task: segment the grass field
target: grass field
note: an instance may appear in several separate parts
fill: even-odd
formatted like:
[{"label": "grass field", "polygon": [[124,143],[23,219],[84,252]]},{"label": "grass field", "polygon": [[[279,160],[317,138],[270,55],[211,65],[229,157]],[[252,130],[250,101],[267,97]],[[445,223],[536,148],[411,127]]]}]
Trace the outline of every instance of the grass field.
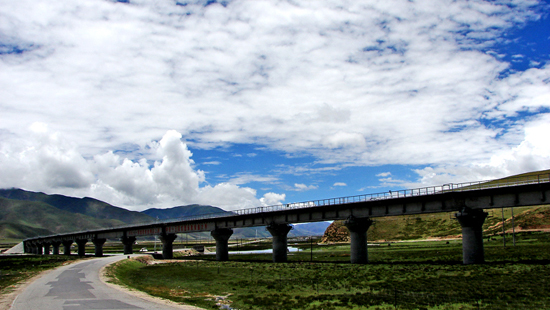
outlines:
[{"label": "grass field", "polygon": [[109,269],[109,273],[117,278],[120,283],[146,292],[153,295],[209,309],[217,309],[216,303],[230,303],[232,308],[239,309],[507,309],[550,309],[550,235],[543,233],[523,233],[517,235],[516,246],[503,247],[500,237],[485,243],[487,264],[462,266],[461,242],[457,241],[383,243],[369,248],[370,263],[366,265],[349,265],[349,245],[337,245],[313,246],[313,253],[308,243],[294,245],[304,250],[289,255],[289,263],[271,263],[271,254],[230,255],[230,262],[216,262],[213,257],[207,255],[165,264],[150,264],[147,259],[126,260]]}]

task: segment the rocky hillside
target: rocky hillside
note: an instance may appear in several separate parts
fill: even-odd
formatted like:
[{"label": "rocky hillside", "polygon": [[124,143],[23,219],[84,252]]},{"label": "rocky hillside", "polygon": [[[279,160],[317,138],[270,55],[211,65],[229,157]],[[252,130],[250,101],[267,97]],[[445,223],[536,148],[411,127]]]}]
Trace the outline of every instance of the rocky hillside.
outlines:
[{"label": "rocky hillside", "polygon": [[326,230],[322,238],[321,243],[330,243],[345,242],[349,242],[349,233],[348,229],[344,226],[344,222],[342,221],[334,221]]}]

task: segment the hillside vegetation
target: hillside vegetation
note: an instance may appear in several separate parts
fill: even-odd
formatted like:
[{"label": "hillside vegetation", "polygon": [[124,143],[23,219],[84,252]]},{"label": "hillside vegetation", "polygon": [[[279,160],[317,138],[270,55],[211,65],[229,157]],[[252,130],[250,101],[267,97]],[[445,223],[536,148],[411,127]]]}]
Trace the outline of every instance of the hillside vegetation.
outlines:
[{"label": "hillside vegetation", "polygon": [[31,237],[86,230],[106,228],[154,221],[154,219],[145,214],[116,207],[101,201],[91,198],[77,198],[60,195],[50,195],[18,189],[0,189],[0,240],[19,240]]},{"label": "hillside vegetation", "polygon": [[76,213],[92,217],[98,219],[104,219],[117,220],[129,224],[151,222],[153,219],[149,216],[140,212],[132,211],[114,206],[99,200],[87,197],[81,198],[77,198],[60,195],[50,195],[42,193],[26,191],[19,189],[2,189],[0,192],[0,197],[22,201],[28,201],[41,202],[70,213]]},{"label": "hillside vegetation", "polygon": [[110,219],[100,219],[85,215],[61,210],[43,202],[13,200],[0,197],[0,238],[5,239],[20,239],[29,236],[49,235],[50,234],[101,228],[118,226],[126,224],[120,220]]}]

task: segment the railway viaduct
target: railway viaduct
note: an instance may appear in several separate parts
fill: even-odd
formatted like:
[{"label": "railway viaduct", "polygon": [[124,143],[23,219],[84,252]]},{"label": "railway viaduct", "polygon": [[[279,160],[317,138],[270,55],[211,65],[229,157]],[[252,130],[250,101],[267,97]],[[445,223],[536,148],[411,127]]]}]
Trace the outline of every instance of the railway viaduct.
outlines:
[{"label": "railway viaduct", "polygon": [[76,243],[78,247],[78,255],[85,256],[85,244],[91,241],[95,247],[95,256],[103,256],[103,245],[107,239],[118,239],[124,244],[124,254],[132,254],[132,245],[138,236],[158,235],[163,245],[163,258],[172,258],[172,244],[178,233],[209,231],[216,242],[216,259],[220,261],[228,260],[228,241],[233,232],[233,228],[265,226],[272,236],[273,262],[287,262],[287,235],[291,228],[291,223],[299,223],[338,220],[344,220],[351,237],[351,263],[363,264],[368,262],[367,239],[367,232],[376,217],[409,215],[456,211],[455,215],[462,228],[463,263],[468,264],[484,263],[484,257],[482,226],[488,214],[483,209],[532,206],[549,204],[550,186],[550,175],[546,174],[503,181],[498,180],[445,185],[356,196],[327,199],[248,209],[243,209],[221,214],[209,214],[151,224],[137,225],[36,237],[24,240],[25,252],[37,254],[49,254],[52,247],[52,254],[60,254],[61,244],[65,255],[70,255],[71,244]]}]

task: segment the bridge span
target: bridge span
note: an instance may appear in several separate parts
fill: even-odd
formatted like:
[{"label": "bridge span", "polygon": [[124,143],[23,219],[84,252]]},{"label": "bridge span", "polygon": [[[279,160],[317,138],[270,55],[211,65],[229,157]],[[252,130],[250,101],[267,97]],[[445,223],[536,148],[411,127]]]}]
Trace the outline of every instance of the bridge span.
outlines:
[{"label": "bridge span", "polygon": [[488,214],[483,209],[533,206],[550,204],[548,198],[550,194],[550,174],[514,178],[512,179],[486,181],[452,184],[414,189],[327,199],[239,210],[225,213],[206,214],[161,222],[35,237],[24,240],[25,253],[48,254],[53,246],[52,254],[59,254],[61,244],[65,255],[70,255],[71,244],[76,243],[78,247],[78,255],[84,256],[86,242],[93,242],[96,256],[103,256],[103,245],[107,239],[118,239],[124,244],[124,254],[131,254],[136,237],[143,236],[157,235],[163,244],[163,258],[172,258],[173,252],[172,244],[178,233],[209,231],[216,242],[216,259],[220,261],[228,260],[228,241],[232,234],[234,228],[266,226],[273,238],[273,262],[287,262],[287,235],[291,228],[291,223],[317,222],[321,221],[344,220],[351,237],[351,263],[368,263],[367,232],[376,217],[396,216],[456,211],[455,215],[462,228],[463,260],[465,264],[484,263],[484,258],[482,226]]}]

